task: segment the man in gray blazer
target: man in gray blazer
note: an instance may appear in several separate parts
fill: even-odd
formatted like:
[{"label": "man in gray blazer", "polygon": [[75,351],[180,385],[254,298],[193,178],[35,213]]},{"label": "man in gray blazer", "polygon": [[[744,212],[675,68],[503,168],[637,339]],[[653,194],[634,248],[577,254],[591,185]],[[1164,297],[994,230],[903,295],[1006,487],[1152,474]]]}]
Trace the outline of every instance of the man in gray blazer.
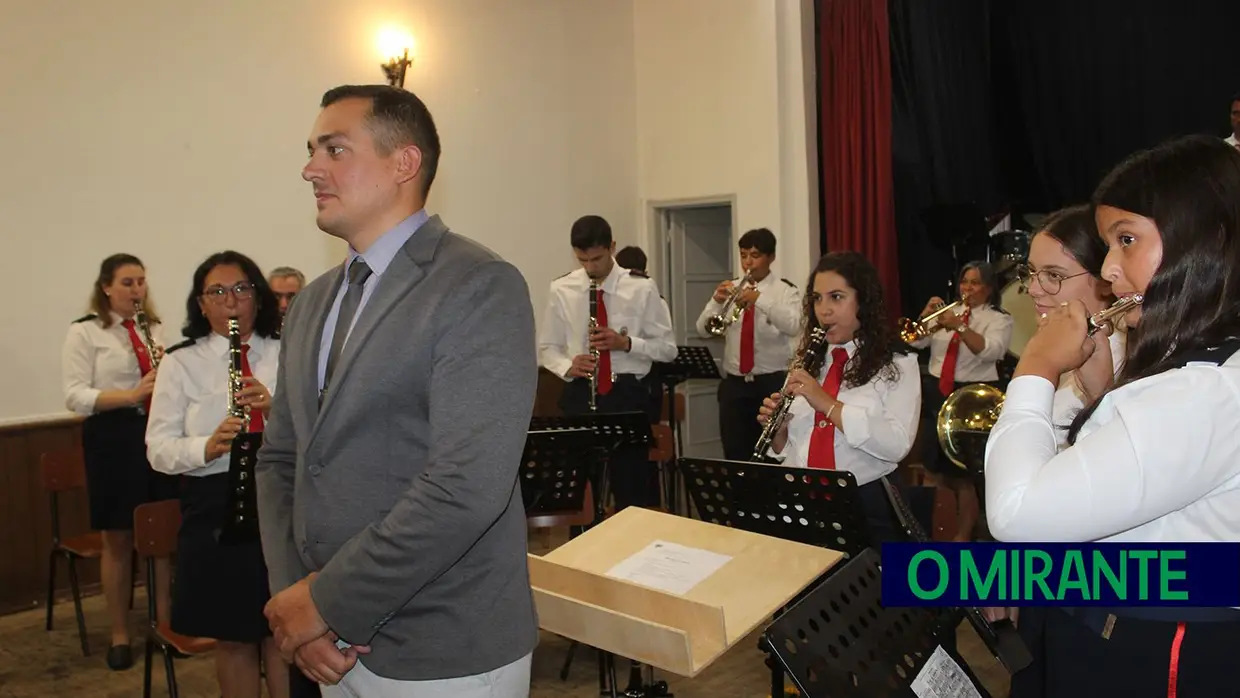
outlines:
[{"label": "man in gray blazer", "polygon": [[310,158],[302,176],[314,186],[319,228],[350,243],[347,261],[306,286],[285,321],[279,381],[257,466],[260,526],[273,597],[266,611],[281,651],[331,696],[528,697],[530,659],[538,634],[526,560],[526,523],[517,475],[535,396],[537,365],[533,313],[528,288],[518,269],[477,243],[454,233],[423,208],[441,154],[438,136],[426,106],[411,92],[384,86],[344,86],[327,92],[308,144]]}]

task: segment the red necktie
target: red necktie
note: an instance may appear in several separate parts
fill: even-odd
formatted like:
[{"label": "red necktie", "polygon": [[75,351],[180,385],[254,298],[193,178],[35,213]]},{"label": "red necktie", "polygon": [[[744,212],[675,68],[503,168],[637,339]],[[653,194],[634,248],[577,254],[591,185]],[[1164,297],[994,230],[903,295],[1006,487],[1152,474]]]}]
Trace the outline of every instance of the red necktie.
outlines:
[{"label": "red necktie", "polygon": [[[597,390],[600,395],[607,395],[612,387],[612,375],[610,350],[600,350],[598,365],[596,369],[598,377]],[[604,293],[601,287],[597,292],[597,322],[600,327],[608,327],[607,313],[604,301]]]},{"label": "red necktie", "polygon": [[[811,436],[807,464],[809,468],[834,470],[836,466],[834,445],[836,429],[834,423],[828,420],[826,414],[816,411],[814,425]],[[843,347],[832,350],[832,363],[823,384],[824,390],[833,398],[837,397],[841,384],[845,366],[848,360],[847,352]]]},{"label": "red necktie", "polygon": [[[958,329],[951,338],[944,360],[939,383],[940,391],[945,397],[950,395],[954,390],[956,367],[959,354],[961,339]],[[963,327],[968,325],[971,309],[967,309],[962,316]]]},{"label": "red necktie", "polygon": [[[145,377],[152,369],[152,361],[145,345],[139,337],[133,319],[126,319],[121,323],[128,331],[129,337],[138,361],[141,376]],[[149,414],[150,409],[151,399],[148,396],[144,402],[146,410]]]},{"label": "red necktie", "polygon": [[[261,410],[255,409],[250,412],[250,425],[249,432],[254,433],[262,432],[264,429],[264,422]],[[248,359],[248,352],[250,348],[248,344],[242,344],[241,361],[242,377],[253,377]]]},{"label": "red necktie", "polygon": [[741,339],[739,367],[741,375],[747,375],[752,372],[754,365],[755,314],[754,305],[749,305],[744,310],[742,318]]}]

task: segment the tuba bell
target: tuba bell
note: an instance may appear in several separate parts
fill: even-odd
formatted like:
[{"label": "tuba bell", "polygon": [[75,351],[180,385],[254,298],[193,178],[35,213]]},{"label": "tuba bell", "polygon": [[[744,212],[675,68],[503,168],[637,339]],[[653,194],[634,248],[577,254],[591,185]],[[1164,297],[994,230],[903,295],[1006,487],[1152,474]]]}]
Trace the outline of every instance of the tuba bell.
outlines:
[{"label": "tuba bell", "polygon": [[990,432],[1000,417],[1005,395],[999,389],[985,383],[976,383],[964,386],[954,391],[946,398],[937,415],[936,430],[940,446],[953,464],[971,474],[984,474],[985,449]]}]

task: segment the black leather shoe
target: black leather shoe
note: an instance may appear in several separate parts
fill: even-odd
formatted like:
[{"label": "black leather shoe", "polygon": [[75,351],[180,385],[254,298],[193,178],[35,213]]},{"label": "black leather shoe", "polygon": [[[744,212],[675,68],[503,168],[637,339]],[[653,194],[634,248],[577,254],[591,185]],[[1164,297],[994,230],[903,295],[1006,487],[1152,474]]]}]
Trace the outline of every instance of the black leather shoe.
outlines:
[{"label": "black leather shoe", "polygon": [[109,648],[106,659],[108,667],[114,671],[118,671],[125,670],[131,667],[133,663],[131,648],[129,645],[116,645]]}]

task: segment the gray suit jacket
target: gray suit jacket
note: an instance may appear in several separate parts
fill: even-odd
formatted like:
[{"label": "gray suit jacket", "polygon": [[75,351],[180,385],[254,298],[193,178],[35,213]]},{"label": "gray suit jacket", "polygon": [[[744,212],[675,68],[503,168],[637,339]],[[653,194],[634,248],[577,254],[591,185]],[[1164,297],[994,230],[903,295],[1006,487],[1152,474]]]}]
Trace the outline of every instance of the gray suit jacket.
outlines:
[{"label": "gray suit jacket", "polygon": [[315,280],[300,293],[285,322],[278,384],[257,465],[260,528],[273,595],[316,570],[310,592],[323,618],[344,641],[373,648],[361,661],[377,675],[400,680],[427,680],[481,674],[521,658],[535,648],[538,631],[526,563],[527,531],[517,474],[535,397],[537,374],[534,320],[528,288],[520,272],[488,249],[449,231],[436,215],[417,230],[382,275],[355,324],[335,371],[332,387],[319,407],[317,372],[321,332],[345,272],[342,265]]}]

